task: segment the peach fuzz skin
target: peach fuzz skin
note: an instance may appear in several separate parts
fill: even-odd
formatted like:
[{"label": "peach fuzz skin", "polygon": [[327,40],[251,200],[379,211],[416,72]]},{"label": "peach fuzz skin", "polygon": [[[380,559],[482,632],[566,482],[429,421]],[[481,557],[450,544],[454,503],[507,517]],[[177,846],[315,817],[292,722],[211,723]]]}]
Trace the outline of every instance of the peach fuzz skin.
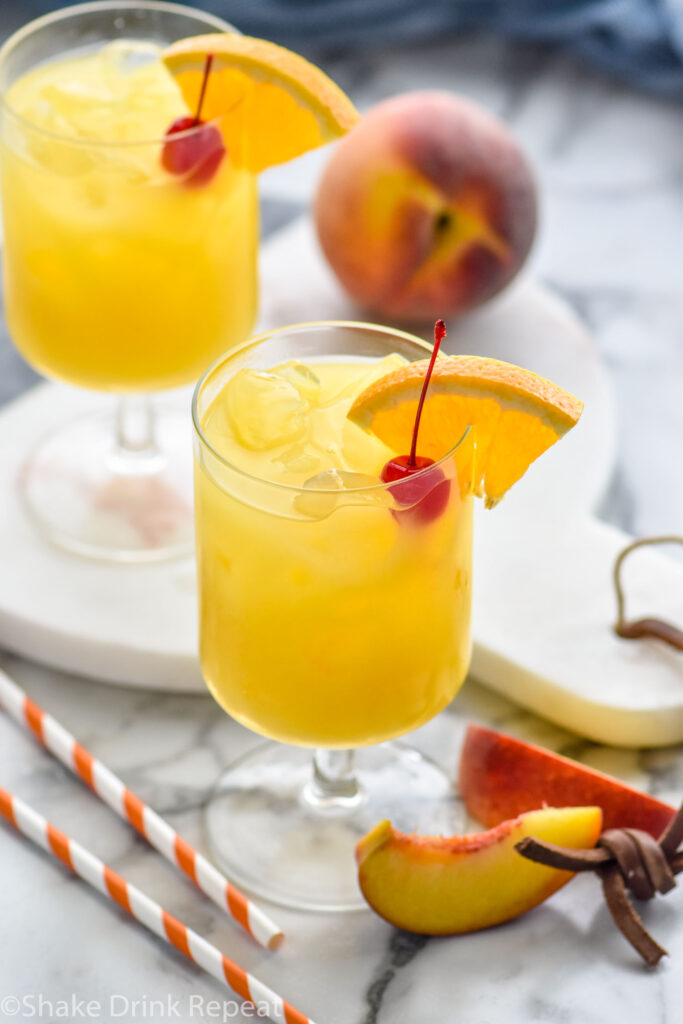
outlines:
[{"label": "peach fuzz skin", "polygon": [[402,94],[373,108],[340,143],[324,173],[316,196],[315,215],[321,247],[343,286],[358,304],[385,315],[407,320],[454,316],[497,294],[515,275],[529,252],[536,230],[536,191],[529,165],[514,139],[500,122],[472,103],[443,91]]},{"label": "peach fuzz skin", "polygon": [[420,934],[441,935],[471,932],[503,923],[537,906],[574,876],[570,873],[535,864],[521,857],[514,848],[516,844],[529,835],[560,845],[577,849],[595,846],[602,828],[602,813],[598,807],[574,807],[558,809],[549,808],[533,811],[479,834],[448,837],[429,837],[403,834],[394,829],[388,821],[381,822],[356,845],[360,889],[370,906],[392,925]]},{"label": "peach fuzz skin", "polygon": [[629,827],[643,830],[658,838],[675,814],[675,808],[614,778],[548,750],[478,725],[470,724],[467,729],[459,766],[459,789],[469,813],[486,827],[496,826],[501,822],[547,804],[557,807],[591,804],[602,808],[605,829]]}]

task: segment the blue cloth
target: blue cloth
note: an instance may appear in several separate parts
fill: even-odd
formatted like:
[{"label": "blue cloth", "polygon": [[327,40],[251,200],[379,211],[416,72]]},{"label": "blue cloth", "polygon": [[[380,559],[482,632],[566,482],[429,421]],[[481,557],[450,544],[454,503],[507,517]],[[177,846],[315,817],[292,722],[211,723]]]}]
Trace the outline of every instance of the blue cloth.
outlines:
[{"label": "blue cloth", "polygon": [[[468,30],[480,30],[512,38],[557,45],[641,87],[683,100],[683,0],[199,0],[195,5],[222,16],[247,34],[269,38],[294,48],[351,47],[362,45],[404,44]],[[43,0],[1,0],[5,8],[20,10],[24,18],[57,6]]]}]

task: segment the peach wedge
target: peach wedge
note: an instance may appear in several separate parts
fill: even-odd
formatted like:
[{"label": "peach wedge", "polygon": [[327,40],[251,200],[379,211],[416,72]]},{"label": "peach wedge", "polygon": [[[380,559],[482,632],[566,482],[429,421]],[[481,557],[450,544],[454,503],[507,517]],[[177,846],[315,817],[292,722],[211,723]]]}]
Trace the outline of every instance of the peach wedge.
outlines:
[{"label": "peach wedge", "polygon": [[565,847],[584,848],[595,846],[602,827],[602,813],[598,807],[572,807],[563,809],[547,808],[527,813],[483,833],[448,837],[408,835],[395,830],[387,819],[381,822],[359,841],[356,847],[360,887],[369,905],[382,917],[397,927],[422,934],[443,935],[469,932],[493,926],[518,916],[538,905],[573,877],[571,873],[535,864],[521,857],[514,846],[528,835]]},{"label": "peach wedge", "polygon": [[491,828],[506,820],[545,805],[560,807],[583,805],[598,805],[603,811],[603,829],[628,827],[643,830],[658,838],[675,814],[675,808],[629,786],[617,779],[551,751],[479,725],[470,724],[467,729],[459,767],[459,789],[469,813],[486,827]]}]

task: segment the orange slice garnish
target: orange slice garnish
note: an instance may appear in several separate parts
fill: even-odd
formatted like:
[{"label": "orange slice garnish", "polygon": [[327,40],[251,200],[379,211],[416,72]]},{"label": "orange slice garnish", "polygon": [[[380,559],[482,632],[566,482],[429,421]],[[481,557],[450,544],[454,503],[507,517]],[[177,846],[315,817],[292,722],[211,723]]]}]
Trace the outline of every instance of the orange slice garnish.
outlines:
[{"label": "orange slice garnish", "polygon": [[[488,508],[494,506],[538,457],[576,424],[584,406],[578,399],[543,377],[514,365],[490,358],[467,356],[446,356],[436,360],[420,425],[418,454],[437,460],[449,452],[470,427],[468,487],[474,494],[485,497]],[[412,363],[379,379],[357,397],[348,414],[349,419],[381,440],[397,453],[409,453],[417,406],[428,364],[426,360]]]},{"label": "orange slice garnish", "polygon": [[202,109],[203,121],[218,120],[234,161],[254,172],[284,162],[342,136],[359,120],[359,114],[345,93],[320,69],[296,53],[268,41],[231,33],[193,37],[177,42],[164,51],[162,60],[176,81],[190,110],[196,110],[207,54],[213,54],[212,70]]}]

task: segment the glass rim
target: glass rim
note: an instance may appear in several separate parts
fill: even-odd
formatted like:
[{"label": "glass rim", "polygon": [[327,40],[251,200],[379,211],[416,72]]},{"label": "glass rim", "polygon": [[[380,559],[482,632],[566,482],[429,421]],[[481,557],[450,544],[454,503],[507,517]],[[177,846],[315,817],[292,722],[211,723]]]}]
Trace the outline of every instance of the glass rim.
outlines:
[{"label": "glass rim", "polygon": [[[433,346],[415,335],[397,328],[361,321],[331,320],[301,322],[272,329],[250,338],[241,345],[221,355],[204,372],[195,386],[192,398],[191,409],[194,432],[199,442],[224,467],[251,482],[269,487],[285,493],[323,495],[328,496],[332,493],[347,494],[370,494],[390,490],[397,487],[397,481],[380,482],[358,487],[345,487],[338,492],[332,492],[328,489],[279,482],[249,472],[223,456],[206,437],[199,420],[198,403],[202,390],[213,373],[229,360],[277,335],[313,328],[351,328],[374,332],[400,338],[416,345],[424,351],[426,356],[431,354]],[[448,461],[466,440],[472,429],[469,424],[454,445],[435,462],[412,475],[411,480],[421,479]]]},{"label": "glass rim", "polygon": [[[0,47],[0,70],[16,47],[34,32],[78,15],[106,10],[146,10],[191,16],[222,33],[241,34],[238,29],[217,15],[170,0],[88,0],[88,2],[60,8],[31,20],[12,33]],[[61,143],[80,147],[113,149],[155,145],[160,146],[167,140],[167,136],[130,140],[86,139],[63,134],[40,126],[16,111],[7,101],[7,89],[0,88],[0,108],[32,132]],[[200,131],[203,126],[198,125],[173,134],[173,141],[188,138]],[[243,101],[239,99],[226,113],[232,112]],[[205,123],[215,124],[220,123],[221,117]]]}]

